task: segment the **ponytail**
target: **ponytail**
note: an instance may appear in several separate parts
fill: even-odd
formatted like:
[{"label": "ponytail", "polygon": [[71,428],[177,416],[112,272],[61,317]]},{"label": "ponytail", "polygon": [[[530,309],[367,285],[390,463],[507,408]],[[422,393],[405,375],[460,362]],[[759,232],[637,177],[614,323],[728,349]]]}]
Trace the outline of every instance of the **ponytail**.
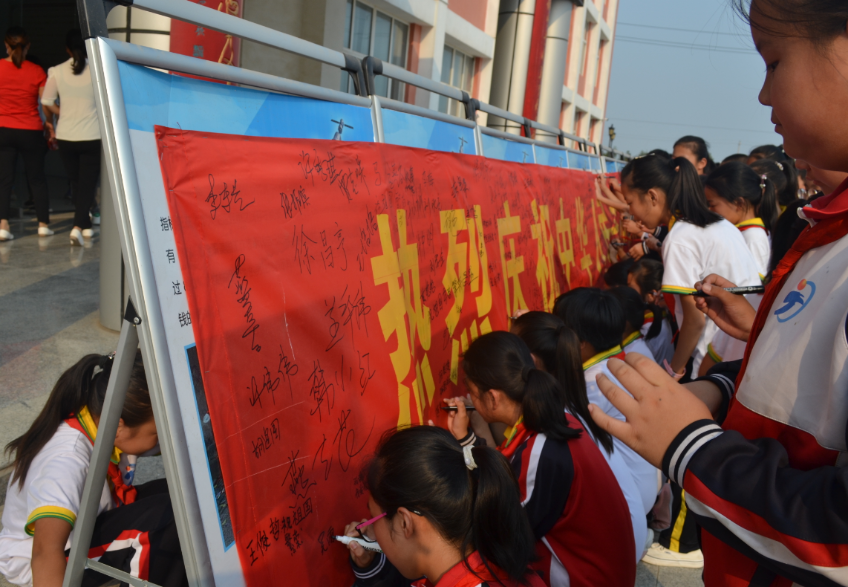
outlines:
[{"label": "ponytail", "polygon": [[12,26],[7,30],[4,41],[9,45],[11,51],[10,56],[15,66],[20,69],[24,59],[24,50],[30,45],[30,40],[26,31],[22,27],[16,26]]},{"label": "ponytail", "polygon": [[679,157],[671,160],[670,167],[676,171],[667,194],[667,205],[673,216],[702,228],[721,220],[720,216],[709,210],[704,194],[702,181],[695,168],[687,158]]},{"label": "ponytail", "polygon": [[80,75],[85,69],[86,65],[87,53],[80,29],[71,29],[66,36],[66,47],[71,52],[73,60],[72,67],[74,75]]},{"label": "ponytail", "polygon": [[[12,482],[18,481],[21,489],[33,460],[55,433],[62,422],[87,407],[92,416],[100,417],[113,362],[112,356],[92,354],[85,356],[62,374],[52,390],[44,407],[27,432],[10,442],[5,448],[5,454],[16,454]],[[141,355],[137,353],[121,417],[127,427],[136,427],[152,419],[153,415]]]},{"label": "ponytail", "polygon": [[[521,503],[517,482],[508,461],[495,449],[487,447],[470,448],[474,469],[467,465],[463,449],[447,431],[436,427],[421,426],[387,433],[382,439],[374,457],[364,471],[371,497],[391,520],[401,506],[426,518],[445,540],[466,553],[470,547],[478,553],[489,572],[503,584],[502,579],[508,578],[516,582],[525,582],[529,564],[535,559],[535,538]],[[466,559],[465,564],[473,572]]]},{"label": "ponytail", "polygon": [[463,368],[467,378],[477,386],[481,393],[494,389],[502,391],[514,402],[521,406],[525,427],[533,432],[542,433],[551,438],[563,441],[579,437],[580,431],[569,427],[565,416],[566,404],[566,394],[551,374],[536,368],[529,347],[517,336],[509,332],[495,331],[478,337],[464,353]]},{"label": "ponytail", "polygon": [[678,219],[703,228],[708,225],[721,220],[720,216],[710,211],[707,205],[701,181],[695,168],[689,160],[683,157],[669,159],[656,154],[632,159],[621,172],[622,183],[639,193],[641,198],[651,189],[659,189],[666,194],[666,207],[669,213]]},{"label": "ponytail", "polygon": [[613,451],[613,441],[611,435],[598,425],[591,416],[588,408],[589,402],[583,373],[580,349],[580,342],[574,331],[566,327],[560,318],[544,312],[530,311],[514,320],[511,331],[524,341],[533,355],[539,358],[547,372],[555,376],[564,394],[564,403],[568,412],[579,419],[595,440],[610,455]]},{"label": "ponytail", "polygon": [[[656,316],[661,316],[661,310],[655,305],[646,303],[636,290],[629,287],[618,287],[608,290],[619,302],[624,312],[626,321],[634,331],[640,331],[644,324],[645,314],[648,310]],[[645,336],[646,341],[652,339],[659,335],[662,328],[662,324],[661,320],[654,320]]]},{"label": "ponytail", "polygon": [[705,187],[710,188],[716,195],[733,204],[738,204],[741,199],[752,207],[758,217],[762,219],[765,229],[770,232],[774,229],[778,217],[776,186],[767,173],[759,173],[744,163],[738,162],[730,162],[719,167],[705,180]]}]

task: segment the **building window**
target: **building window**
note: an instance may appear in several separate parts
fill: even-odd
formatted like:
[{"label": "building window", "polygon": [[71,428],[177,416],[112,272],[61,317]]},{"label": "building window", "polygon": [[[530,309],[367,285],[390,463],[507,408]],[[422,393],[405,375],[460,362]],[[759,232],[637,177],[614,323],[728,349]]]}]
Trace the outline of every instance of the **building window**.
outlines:
[{"label": "building window", "polygon": [[[344,37],[344,48],[349,49],[363,58],[369,55],[402,68],[406,68],[409,39],[409,25],[393,18],[357,0],[347,0]],[[405,84],[378,75],[375,80],[375,90],[377,95],[403,101]],[[342,72],[341,91],[353,92],[353,83],[348,72]]]},{"label": "building window", "polygon": [[[475,62],[474,58],[445,45],[442,62],[441,81],[466,92],[470,95],[472,90]],[[440,95],[439,102],[439,111],[448,114],[465,117],[464,105],[458,101]]]}]

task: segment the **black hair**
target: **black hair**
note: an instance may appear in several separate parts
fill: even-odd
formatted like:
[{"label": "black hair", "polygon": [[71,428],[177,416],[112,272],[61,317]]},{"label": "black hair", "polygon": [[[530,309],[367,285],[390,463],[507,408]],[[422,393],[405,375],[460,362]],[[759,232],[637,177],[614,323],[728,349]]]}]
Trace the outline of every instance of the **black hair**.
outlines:
[{"label": "black hair", "polygon": [[[801,37],[811,42],[820,49],[835,38],[845,33],[848,22],[848,3],[842,0],[734,0],[733,5],[736,12],[750,25],[767,34],[782,37]],[[752,21],[751,16],[755,11],[757,15],[756,24]]]},{"label": "black hair", "polygon": [[767,174],[758,175],[753,169],[744,163],[738,162],[732,162],[720,166],[708,176],[705,186],[710,188],[721,198],[731,203],[735,204],[742,200],[752,207],[756,215],[762,220],[766,230],[772,231],[776,222],[778,214],[775,184],[769,179]]},{"label": "black hair", "polygon": [[797,216],[797,210],[808,204],[807,200],[797,200],[788,205],[784,213],[780,215],[771,234],[771,251],[768,271],[770,275],[804,229],[808,225],[807,221]]},{"label": "black hair", "polygon": [[494,331],[480,336],[470,344],[463,357],[463,369],[468,380],[474,383],[482,393],[495,389],[501,390],[513,401],[520,405],[525,427],[534,432],[543,433],[550,438],[565,441],[579,436],[580,431],[569,427],[565,414],[567,402],[565,392],[552,375],[536,368],[529,348],[517,335],[504,331]]},{"label": "black hair", "polygon": [[[50,394],[44,407],[26,433],[6,444],[5,453],[16,453],[12,482],[17,480],[21,489],[34,458],[51,438],[63,421],[87,407],[92,416],[99,417],[102,410],[109,378],[114,360],[108,355],[89,354],[85,356],[61,375]],[[137,351],[121,417],[127,427],[134,428],[151,420],[153,415],[148,388],[140,351]]]},{"label": "black hair", "polygon": [[[634,331],[639,331],[644,324],[645,314],[648,310],[656,316],[661,316],[661,310],[655,305],[646,303],[636,290],[626,286],[620,286],[609,290],[609,293],[615,297],[619,302],[624,313],[626,321]],[[646,340],[652,339],[660,334],[662,327],[661,320],[654,319],[648,331],[645,336]]]},{"label": "black hair", "polygon": [[760,159],[750,164],[751,169],[758,175],[766,174],[774,185],[776,193],[780,194],[786,190],[787,186],[787,178],[783,170],[783,164],[771,159]]},{"label": "black hair", "polygon": [[6,32],[4,41],[10,46],[11,50],[10,56],[14,65],[20,69],[24,60],[23,53],[24,49],[30,44],[30,40],[26,30],[19,26],[11,26]]},{"label": "black hair", "polygon": [[634,159],[627,164],[621,173],[622,183],[639,192],[641,197],[651,189],[657,188],[666,193],[666,207],[676,218],[703,228],[708,225],[721,220],[720,216],[709,210],[703,190],[702,182],[691,162],[683,156],[669,160],[660,156],[646,156]]},{"label": "black hair", "polygon": [[629,275],[632,275],[638,285],[643,297],[646,293],[653,292],[659,292],[662,287],[662,281],[664,269],[662,262],[651,259],[642,258],[634,264],[629,271]]},{"label": "black hair", "polygon": [[787,205],[798,198],[798,171],[795,165],[795,161],[785,153],[782,146],[768,145],[764,145],[753,149],[748,159],[754,157],[755,159],[749,164],[753,167],[766,161],[773,161],[784,177],[785,181],[785,186],[776,188],[777,200],[783,207]]},{"label": "black hair", "polygon": [[85,70],[87,55],[85,44],[80,29],[71,29],[66,36],[66,47],[71,52],[73,60],[72,68],[75,75],[79,75]]},{"label": "black hair", "polygon": [[631,266],[636,262],[632,258],[628,258],[613,264],[606,271],[603,276],[604,281],[608,287],[614,287],[622,285],[627,285],[627,275]]},{"label": "black hair", "polygon": [[595,288],[580,287],[562,294],[555,301],[554,312],[564,323],[576,333],[581,342],[586,342],[592,345],[598,354],[621,344],[626,322],[624,313],[618,300],[608,292]]},{"label": "black hair", "polygon": [[532,354],[540,359],[546,371],[556,377],[565,394],[565,405],[568,412],[579,418],[588,429],[593,437],[610,455],[613,451],[613,441],[611,435],[598,425],[590,415],[588,407],[589,403],[582,366],[579,338],[572,330],[566,327],[562,320],[552,314],[539,311],[529,311],[513,321],[511,331],[521,338],[528,347]]},{"label": "black hair", "polygon": [[721,165],[731,162],[739,161],[745,163],[749,156],[742,153],[736,153],[726,157],[722,160]]},{"label": "black hair", "polygon": [[645,155],[657,155],[670,159],[672,158],[672,154],[665,150],[661,149],[654,149],[650,151]]},{"label": "black hair", "polygon": [[529,564],[536,559],[534,537],[520,498],[517,481],[507,460],[495,449],[483,446],[471,448],[477,468],[470,471],[466,465],[462,448],[449,432],[438,427],[421,426],[388,432],[383,438],[374,456],[363,472],[373,501],[392,519],[401,506],[421,515],[431,522],[442,537],[465,553],[469,546],[478,552],[483,562],[493,575],[498,576],[489,565],[493,564],[514,581],[525,583]]},{"label": "black hair", "polygon": [[708,145],[704,139],[700,137],[691,135],[687,135],[679,139],[674,143],[674,147],[682,146],[690,150],[695,156],[698,161],[706,158],[707,164],[704,170],[704,175],[709,174],[715,167],[715,163],[710,155]]}]

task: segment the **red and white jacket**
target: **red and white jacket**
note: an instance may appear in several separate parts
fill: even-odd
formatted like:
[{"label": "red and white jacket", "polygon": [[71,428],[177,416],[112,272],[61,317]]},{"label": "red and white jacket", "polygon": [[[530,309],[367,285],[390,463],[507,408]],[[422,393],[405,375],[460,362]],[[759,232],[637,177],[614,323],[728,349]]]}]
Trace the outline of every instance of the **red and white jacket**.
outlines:
[{"label": "red and white jacket", "polygon": [[540,560],[531,566],[540,573],[546,585],[556,587],[632,587],[635,582],[636,565],[633,556],[635,547],[629,510],[623,494],[609,466],[591,437],[575,417],[567,416],[569,427],[584,430],[578,438],[564,441],[550,439],[543,434],[528,431],[520,421],[499,449],[510,462],[518,480],[522,502],[537,541],[537,550]]},{"label": "red and white jacket", "polygon": [[848,180],[833,195],[817,200],[801,211],[813,225],[802,233],[775,271],[759,309],[730,408],[722,428],[712,421],[695,422],[682,431],[666,452],[662,469],[686,490],[687,505],[701,527],[705,566],[704,579],[707,587],[761,585],[779,587],[848,585],[848,468],[848,349]]}]

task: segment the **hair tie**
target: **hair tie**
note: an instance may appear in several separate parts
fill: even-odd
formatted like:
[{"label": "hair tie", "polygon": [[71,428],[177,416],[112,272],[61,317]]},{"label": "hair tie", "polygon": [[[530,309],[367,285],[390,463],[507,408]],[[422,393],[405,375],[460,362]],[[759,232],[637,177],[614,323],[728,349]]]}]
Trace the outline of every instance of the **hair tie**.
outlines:
[{"label": "hair tie", "polygon": [[766,181],[768,178],[766,174],[764,174],[760,176],[761,181],[759,185],[759,186],[763,191],[765,189],[766,185]]},{"label": "hair tie", "polygon": [[775,161],[777,162],[775,162],[778,168],[782,171],[784,170],[784,169],[783,165],[779,162]]},{"label": "hair tie", "polygon": [[111,354],[101,356],[97,364],[94,368],[91,378],[92,380],[98,375],[102,372],[106,370],[107,366],[111,366],[113,360],[116,352],[109,353]]},{"label": "hair tie", "polygon": [[530,372],[534,371],[536,367],[525,367],[522,371],[521,377],[524,382],[527,382],[529,377]]},{"label": "hair tie", "polygon": [[472,451],[474,447],[470,444],[463,447],[463,455],[466,467],[471,471],[477,468],[477,465],[473,457]]}]

